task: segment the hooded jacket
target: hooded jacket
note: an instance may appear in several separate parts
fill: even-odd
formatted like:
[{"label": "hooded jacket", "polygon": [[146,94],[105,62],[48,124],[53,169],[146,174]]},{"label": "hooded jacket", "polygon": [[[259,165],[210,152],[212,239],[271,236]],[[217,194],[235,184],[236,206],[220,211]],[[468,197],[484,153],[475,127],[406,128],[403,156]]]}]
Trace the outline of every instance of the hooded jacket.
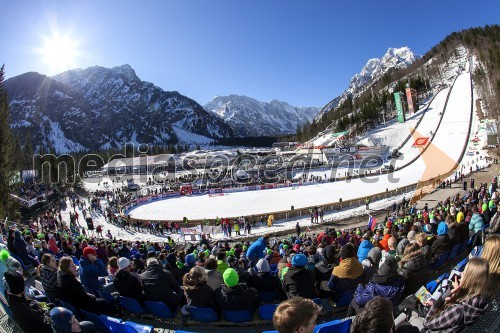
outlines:
[{"label": "hooded jacket", "polygon": [[57,298],[57,271],[58,270],[46,265],[42,265],[40,272],[40,280],[42,284],[46,296],[52,301]]},{"label": "hooded jacket", "polygon": [[323,260],[316,264],[314,268],[314,272],[316,284],[317,288],[321,282],[329,280],[331,276],[333,270],[335,266],[335,256],[336,252],[334,246],[328,245],[330,246],[326,246],[323,252]]},{"label": "hooded jacket", "polygon": [[163,302],[169,306],[173,312],[176,310],[180,296],[182,292],[180,287],[173,276],[169,271],[165,270],[158,264],[150,264],[144,272],[140,275],[145,294],[145,300],[152,301],[158,301]]},{"label": "hooded jacket", "polygon": [[16,230],[14,234],[14,238],[13,247],[15,251],[15,252],[21,259],[26,266],[32,265],[32,263],[27,251],[26,247],[26,243],[24,239],[21,236],[20,230]]},{"label": "hooded jacket", "polygon": [[11,312],[12,312],[14,319],[21,329],[26,333],[52,333],[53,330],[50,317],[45,314],[44,310],[39,306],[38,302],[24,295],[20,297],[13,295],[8,295],[8,304]]},{"label": "hooded jacket", "polygon": [[229,287],[224,284],[215,291],[215,300],[218,306],[223,310],[248,310],[252,312],[257,308],[259,297],[257,290],[242,284],[238,284],[233,287]]},{"label": "hooded jacket", "polygon": [[430,272],[428,268],[428,264],[424,254],[412,258],[402,266],[399,270],[399,274],[405,278],[405,286],[403,294],[403,298],[406,298],[408,295],[413,294],[423,285],[430,281]]},{"label": "hooded jacket", "polygon": [[120,294],[122,296],[132,298],[142,303],[144,301],[144,297],[142,293],[142,286],[139,280],[128,271],[125,269],[120,269],[115,275],[113,280],[113,284],[115,288]]},{"label": "hooded jacket", "polygon": [[316,297],[314,276],[312,271],[307,269],[303,266],[291,266],[287,272],[284,276],[283,283],[283,288],[285,292],[289,298],[299,296],[305,298],[314,298]]},{"label": "hooded jacket", "polygon": [[430,333],[432,332],[449,333],[462,331],[464,327],[473,323],[478,320],[485,311],[487,304],[487,299],[483,297],[478,296],[466,299],[459,303],[446,306],[442,311],[438,313],[438,306],[433,306],[426,316],[424,323],[424,332]]},{"label": "hooded jacket", "polygon": [[246,255],[249,260],[252,260],[264,258],[264,251],[266,247],[266,242],[263,237],[260,237],[260,238],[250,245],[248,249],[247,250]]},{"label": "hooded jacket", "polygon": [[80,282],[71,274],[58,271],[57,276],[57,292],[58,298],[72,305],[76,308],[80,308],[86,311],[96,313],[95,304],[95,297],[87,294]]},{"label": "hooded jacket", "polygon": [[377,296],[380,296],[389,299],[394,305],[398,305],[401,301],[405,285],[404,278],[398,274],[382,276],[376,273],[370,282],[365,287],[363,284],[359,284],[356,291],[356,296],[355,300],[358,305],[363,306],[370,300]]},{"label": "hooded jacket", "polygon": [[360,262],[367,258],[368,254],[369,251],[374,247],[372,243],[368,240],[363,240],[360,244],[360,245],[357,252],[358,261]]},{"label": "hooded jacket", "polygon": [[474,231],[472,232],[477,233],[478,231],[483,229],[484,224],[483,217],[478,213],[474,213],[469,224],[469,230]]},{"label": "hooded jacket", "polygon": [[442,254],[450,249],[450,241],[448,236],[446,232],[445,234],[439,235],[438,235],[434,241],[431,246],[430,253],[431,251],[431,264],[437,261],[441,255]]},{"label": "hooded jacket", "polygon": [[100,285],[98,279],[100,277],[105,277],[109,275],[103,262],[99,258],[93,263],[84,256],[80,259],[80,265],[81,271],[80,278],[82,285],[83,285],[89,288],[93,291],[94,295],[98,295],[98,290],[100,289]]}]

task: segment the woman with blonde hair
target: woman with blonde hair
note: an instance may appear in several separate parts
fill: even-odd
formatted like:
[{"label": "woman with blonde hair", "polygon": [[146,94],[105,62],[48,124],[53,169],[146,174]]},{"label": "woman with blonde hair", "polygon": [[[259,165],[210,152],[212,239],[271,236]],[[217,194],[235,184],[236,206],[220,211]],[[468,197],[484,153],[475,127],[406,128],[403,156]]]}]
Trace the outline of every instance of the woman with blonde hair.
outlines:
[{"label": "woman with blonde hair", "polygon": [[424,321],[424,332],[459,332],[467,325],[469,325],[476,321],[485,311],[487,305],[489,292],[487,286],[489,279],[489,265],[487,260],[483,258],[472,258],[468,263],[460,279],[456,276],[452,284],[451,295],[443,299],[443,296],[433,304]]},{"label": "woman with blonde hair", "polygon": [[490,284],[490,290],[493,295],[499,287],[500,279],[500,235],[496,234],[492,235],[488,235],[484,244],[483,252],[481,257],[487,260],[489,264]]}]

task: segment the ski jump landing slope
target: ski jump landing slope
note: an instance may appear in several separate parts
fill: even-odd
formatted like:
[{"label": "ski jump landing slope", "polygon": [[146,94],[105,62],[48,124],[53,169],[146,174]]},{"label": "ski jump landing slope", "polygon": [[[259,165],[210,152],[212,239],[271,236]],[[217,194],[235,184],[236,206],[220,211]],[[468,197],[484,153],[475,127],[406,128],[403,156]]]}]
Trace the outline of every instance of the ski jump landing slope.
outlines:
[{"label": "ski jump landing slope", "polygon": [[[426,168],[431,169],[437,168],[442,164],[443,156],[431,154],[430,158],[417,158],[414,162],[390,175],[386,174],[369,176],[365,178],[303,186],[255,191],[227,193],[221,196],[211,196],[207,195],[178,197],[154,202],[136,207],[128,212],[134,218],[158,220],[180,220],[184,217],[195,219],[248,215],[254,214],[259,215],[275,211],[289,210],[291,206],[299,208],[338,202],[341,197],[343,201],[358,198],[417,183],[423,178]],[[428,136],[428,131],[435,131],[439,120],[439,113],[444,112],[440,125],[432,141],[433,151],[439,150],[447,155],[443,157],[459,164],[464,148],[467,144],[471,117],[471,83],[470,72],[462,74],[457,78],[450,94],[446,109],[443,110],[446,93],[442,91],[434,100],[431,106],[430,114],[426,115],[417,129],[424,136]],[[412,153],[418,156],[419,152],[417,148],[411,148],[414,139],[410,139],[408,144],[403,147],[403,152],[408,155],[405,159],[396,163],[396,167],[405,164]]]}]

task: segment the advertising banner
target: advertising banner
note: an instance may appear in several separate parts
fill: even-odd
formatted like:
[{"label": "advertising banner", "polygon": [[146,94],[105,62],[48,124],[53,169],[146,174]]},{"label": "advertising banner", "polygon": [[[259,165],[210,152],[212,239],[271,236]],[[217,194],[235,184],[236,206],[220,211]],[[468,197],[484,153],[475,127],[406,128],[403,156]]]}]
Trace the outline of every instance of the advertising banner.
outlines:
[{"label": "advertising banner", "polygon": [[394,92],[394,97],[395,101],[397,118],[398,118],[398,122],[402,123],[405,122],[405,116],[402,103],[401,100],[400,92],[396,92],[395,94]]},{"label": "advertising banner", "polygon": [[409,114],[412,115],[415,113],[414,104],[413,105],[412,89],[409,87],[407,87],[406,90],[406,94],[408,106]]}]

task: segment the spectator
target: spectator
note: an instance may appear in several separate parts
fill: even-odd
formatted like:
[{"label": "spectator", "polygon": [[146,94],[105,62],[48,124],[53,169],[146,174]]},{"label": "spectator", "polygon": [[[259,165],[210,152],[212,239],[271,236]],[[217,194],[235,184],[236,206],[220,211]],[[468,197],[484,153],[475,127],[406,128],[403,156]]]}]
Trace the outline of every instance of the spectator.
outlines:
[{"label": "spectator", "polygon": [[246,255],[249,260],[255,265],[258,261],[259,259],[264,258],[264,251],[267,245],[269,239],[269,235],[265,235],[264,237],[261,237],[250,245],[250,246],[247,250]]},{"label": "spectator", "polygon": [[118,263],[118,259],[115,255],[114,257],[110,257],[108,260],[108,265],[107,269],[110,275],[115,275],[118,270],[119,270]]},{"label": "spectator", "polygon": [[[59,248],[57,247],[57,243],[55,238],[53,234],[48,234],[48,238],[49,238],[48,242],[48,246],[49,250],[53,255],[57,255],[58,251],[59,253]],[[80,258],[78,257],[77,257],[78,259]]]},{"label": "spectator", "polygon": [[369,251],[368,256],[362,263],[363,269],[363,283],[366,284],[370,281],[373,276],[377,271],[379,266],[379,264],[382,258],[382,252],[378,247],[374,247]]},{"label": "spectator", "polygon": [[347,315],[348,317],[360,312],[360,308],[366,305],[366,303],[377,296],[381,296],[390,300],[393,306],[397,305],[401,302],[404,288],[405,285],[404,280],[405,279],[398,274],[398,264],[396,258],[391,256],[387,256],[380,266],[380,267],[371,280],[367,285],[359,284],[357,288],[355,297],[350,304]]},{"label": "spectator", "polygon": [[[209,307],[217,310],[217,305],[215,301],[214,291],[211,287],[207,285],[208,278],[207,274],[203,268],[197,266],[192,268],[183,278],[184,295],[185,295],[187,302],[187,307],[191,306],[204,308]],[[184,314],[188,314],[185,311],[188,309],[184,309]]]},{"label": "spectator", "polygon": [[115,290],[119,292],[121,296],[132,298],[143,304],[144,298],[142,291],[142,286],[140,280],[136,276],[132,275],[131,271],[130,262],[128,258],[122,257],[118,259],[118,265],[119,269],[114,278],[113,283]]},{"label": "spectator", "polygon": [[397,241],[396,237],[392,236],[388,239],[387,245],[389,250],[387,251],[383,250],[382,253],[382,257],[390,256],[395,257],[397,256],[396,249],[397,245]]},{"label": "spectator", "polygon": [[175,313],[179,304],[179,301],[182,295],[182,290],[171,273],[167,270],[162,268],[162,267],[156,258],[149,258],[147,261],[146,270],[140,275],[144,289],[144,299],[148,301],[159,301],[165,303],[170,308],[173,313]]},{"label": "spectator", "polygon": [[388,300],[382,297],[376,297],[367,303],[363,311],[353,319],[350,332],[353,333],[388,333],[393,332],[394,321],[392,303]]},{"label": "spectator", "polygon": [[479,231],[483,229],[484,223],[483,218],[479,212],[477,206],[473,204],[472,209],[472,216],[471,220],[469,224],[469,237],[471,237]]},{"label": "spectator", "polygon": [[238,284],[238,276],[235,270],[229,267],[223,274],[224,284],[215,291],[215,301],[222,310],[248,310],[254,312],[258,304],[259,296],[257,290],[242,284]]},{"label": "spectator", "polygon": [[229,256],[227,262],[229,267],[234,269],[237,273],[239,277],[239,283],[243,283],[247,285],[250,280],[251,276],[249,272],[244,268],[245,264],[245,260],[243,258],[239,259],[238,259],[234,256],[230,255],[232,256]]},{"label": "spectator", "polygon": [[50,301],[54,301],[57,297],[57,271],[58,269],[56,261],[53,255],[47,253],[42,256],[42,263],[38,269],[38,274],[46,295]]},{"label": "spectator", "polygon": [[292,259],[291,266],[288,270],[284,276],[283,283],[283,288],[289,299],[290,298],[299,296],[305,298],[316,298],[315,287],[314,288],[315,283],[314,276],[312,271],[307,269],[306,267],[308,263],[307,258],[302,254],[296,254]]},{"label": "spectator", "polygon": [[485,242],[482,254],[482,258],[486,259],[489,264],[489,273],[490,279],[489,284],[489,288],[494,295],[498,291],[500,284],[500,235],[495,234],[493,235],[488,235]]},{"label": "spectator", "polygon": [[405,288],[403,294],[403,298],[405,298],[409,295],[415,293],[421,286],[426,284],[430,279],[430,273],[426,259],[419,246],[418,243],[410,243],[405,249],[404,254],[400,262],[400,268],[399,272],[405,279]]},{"label": "spectator", "polygon": [[273,324],[276,330],[280,333],[294,333],[298,332],[305,333],[312,333],[316,326],[316,320],[321,311],[320,307],[310,299],[306,299],[299,297],[295,297],[281,303],[277,308],[273,316]]},{"label": "spectator", "polygon": [[[424,233],[420,233],[416,235],[415,239],[417,244],[419,245],[423,255],[424,255],[427,263],[429,265],[431,261],[431,253],[429,244],[427,242],[427,235]],[[404,256],[404,251],[403,254]]]},{"label": "spectator", "polygon": [[471,324],[478,320],[480,316],[484,313],[487,305],[487,299],[490,291],[487,289],[489,274],[489,266],[487,261],[482,258],[472,258],[468,263],[459,281],[457,276],[452,283],[451,295],[445,299],[442,296],[438,301],[434,302],[431,308],[425,318],[424,325],[425,332],[459,332],[466,326]]},{"label": "spectator", "polygon": [[205,269],[207,273],[207,285],[209,285],[214,291],[217,289],[221,287],[224,282],[222,275],[217,269],[217,262],[214,258],[210,258],[206,260],[205,265]]},{"label": "spectator", "polygon": [[391,236],[389,228],[385,228],[383,233],[383,237],[378,243],[378,245],[381,250],[386,250],[384,251],[389,252],[388,241]]},{"label": "spectator", "polygon": [[96,332],[93,322],[86,321],[78,322],[78,321],[71,311],[63,307],[54,307],[50,312],[50,316],[54,324],[54,328],[57,333],[67,333],[71,332],[92,333]]},{"label": "spectator", "polygon": [[19,230],[15,230],[14,233],[13,247],[14,251],[23,262],[26,266],[38,266],[38,264],[35,259],[28,254],[27,249],[27,245]]},{"label": "spectator", "polygon": [[104,264],[101,259],[98,259],[96,255],[96,251],[93,247],[87,246],[83,251],[83,256],[81,257],[80,264],[81,271],[80,278],[82,285],[88,288],[92,291],[94,295],[98,295],[101,288],[99,281],[99,277],[105,277],[109,275]]},{"label": "spectator", "polygon": [[336,252],[335,247],[331,245],[327,245],[323,251],[323,259],[315,265],[313,272],[314,272],[316,289],[320,296],[328,294],[328,290],[327,283],[331,276],[333,269],[335,266],[336,256]]},{"label": "spectator", "polygon": [[25,295],[24,292],[25,286],[24,279],[21,273],[12,270],[5,272],[4,277],[8,287],[7,297],[9,308],[13,315],[14,319],[23,331],[25,333],[53,333],[53,330],[50,319],[44,310],[39,306],[38,302]]},{"label": "spectator", "polygon": [[431,249],[431,264],[435,263],[439,258],[442,254],[450,249],[450,241],[448,235],[448,225],[444,222],[440,222],[437,229],[437,236],[432,244]]},{"label": "spectator", "polygon": [[327,286],[335,293],[335,301],[339,301],[344,291],[356,289],[357,285],[363,281],[363,267],[357,259],[353,248],[351,244],[346,244],[341,248],[340,255],[341,260],[339,265],[334,268],[332,272],[332,275]]},{"label": "spectator", "polygon": [[108,313],[110,311],[106,311],[107,305],[103,299],[97,298],[93,295],[86,293],[82,285],[76,278],[77,274],[75,265],[70,257],[62,257],[59,262],[59,269],[57,277],[57,292],[58,298],[72,305],[77,308],[80,308],[86,311],[99,314],[104,312]]},{"label": "spectator", "polygon": [[182,272],[176,264],[176,255],[173,253],[171,253],[166,256],[166,263],[165,268],[172,273],[177,283],[180,285],[182,284]]},{"label": "spectator", "polygon": [[256,265],[258,272],[250,277],[249,285],[254,288],[259,292],[266,292],[275,290],[279,290],[280,286],[280,281],[278,277],[274,275],[271,275],[270,268],[269,264],[266,259],[260,259]]},{"label": "spectator", "polygon": [[217,269],[222,275],[225,271],[225,270],[229,268],[229,266],[226,261],[226,251],[222,249],[220,249],[217,253]]},{"label": "spectator", "polygon": [[367,258],[368,254],[369,251],[374,247],[371,241],[370,240],[370,234],[366,233],[363,236],[363,240],[360,244],[359,248],[357,252],[358,261],[361,262]]}]

